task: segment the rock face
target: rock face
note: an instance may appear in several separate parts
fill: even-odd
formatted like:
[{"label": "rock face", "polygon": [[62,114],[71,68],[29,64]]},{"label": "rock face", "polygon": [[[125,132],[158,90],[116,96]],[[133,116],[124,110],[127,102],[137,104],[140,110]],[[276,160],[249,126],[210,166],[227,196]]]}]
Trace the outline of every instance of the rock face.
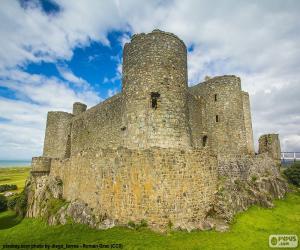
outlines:
[{"label": "rock face", "polygon": [[215,200],[211,210],[208,214],[208,216],[216,219],[220,219],[226,222],[230,222],[236,213],[246,210],[253,205],[260,205],[266,207],[273,207],[272,200],[276,198],[283,198],[288,190],[288,186],[285,180],[280,175],[279,167],[276,162],[265,154],[254,157],[245,156],[232,160],[224,160],[219,162],[219,179],[218,190],[215,196]]}]

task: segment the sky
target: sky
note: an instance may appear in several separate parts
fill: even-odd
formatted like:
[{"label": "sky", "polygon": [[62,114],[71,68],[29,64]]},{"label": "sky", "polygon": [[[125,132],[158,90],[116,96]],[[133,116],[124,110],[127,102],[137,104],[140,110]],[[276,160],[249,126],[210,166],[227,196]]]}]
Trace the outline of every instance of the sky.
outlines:
[{"label": "sky", "polygon": [[243,90],[248,91],[250,96],[254,137],[256,149],[258,137],[266,133],[280,133],[282,151],[300,151],[300,1],[296,0],[225,0],[150,0],[146,1],[134,0],[1,0],[0,7],[0,159],[26,160],[42,154],[47,112],[51,110],[57,110],[71,112],[73,102],[79,101],[86,103],[90,107],[121,91],[122,63],[122,48],[134,33],[149,33],[155,28],[174,33],[184,41],[188,49],[188,80],[190,86],[203,82],[204,76],[237,75],[241,77]]}]

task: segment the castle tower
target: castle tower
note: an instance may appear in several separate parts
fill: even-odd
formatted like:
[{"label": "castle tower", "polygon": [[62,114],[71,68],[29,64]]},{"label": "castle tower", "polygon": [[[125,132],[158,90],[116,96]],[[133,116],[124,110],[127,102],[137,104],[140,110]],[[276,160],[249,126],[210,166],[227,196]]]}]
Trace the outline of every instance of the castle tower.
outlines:
[{"label": "castle tower", "polygon": [[[206,79],[206,81],[191,88],[190,90],[194,95],[203,97],[204,103],[202,118],[203,128],[203,138],[213,151],[220,156],[248,154],[253,154],[251,150],[252,138],[252,129],[251,122],[248,111],[250,112],[249,102],[246,102],[245,94],[241,90],[241,83],[240,78],[233,75],[225,75]],[[247,121],[245,121],[244,114],[247,114]],[[246,132],[246,124],[248,129]]]},{"label": "castle tower", "polygon": [[75,116],[80,114],[86,111],[87,107],[87,105],[79,102],[75,102],[73,105],[73,112],[72,112]]},{"label": "castle tower", "polygon": [[71,127],[71,122],[73,115],[69,113],[65,112],[57,111],[49,111],[47,117],[47,121],[45,137],[44,144],[43,156],[53,158],[66,158],[70,157],[70,151],[71,147],[70,143]]},{"label": "castle tower", "polygon": [[165,148],[169,147],[174,148],[187,148],[191,146],[188,121],[187,98],[187,54],[185,44],[175,35],[157,30],[147,34],[139,34],[133,36],[130,43],[125,44],[123,55],[123,84],[122,88],[124,99],[125,110],[122,129],[125,147],[134,148],[145,148],[156,146]]},{"label": "castle tower", "polygon": [[259,154],[264,153],[266,153],[272,158],[280,163],[281,159],[281,150],[279,136],[278,134],[266,134],[259,137]]}]

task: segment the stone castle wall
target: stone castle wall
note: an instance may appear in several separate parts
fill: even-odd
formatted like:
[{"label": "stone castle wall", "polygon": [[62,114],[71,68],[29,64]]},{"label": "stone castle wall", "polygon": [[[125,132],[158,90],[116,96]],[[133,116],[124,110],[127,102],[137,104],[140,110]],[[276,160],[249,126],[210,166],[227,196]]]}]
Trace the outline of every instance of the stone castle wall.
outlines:
[{"label": "stone castle wall", "polygon": [[197,96],[190,93],[188,93],[188,101],[189,117],[189,121],[191,132],[191,136],[192,146],[195,148],[202,148],[208,146],[209,146],[209,141],[203,137],[207,136],[207,127],[205,123],[204,117],[205,107],[205,103],[202,96]]},{"label": "stone castle wall", "polygon": [[76,155],[82,151],[92,150],[100,146],[104,147],[108,147],[115,148],[123,144],[123,140],[122,135],[123,132],[122,127],[123,103],[123,99],[121,94],[119,94],[103,102],[73,118],[72,122],[71,145],[71,154],[72,156]]},{"label": "stone castle wall", "polygon": [[250,105],[249,94],[246,92],[242,91],[244,117],[245,126],[246,134],[247,146],[248,154],[253,155],[255,154],[254,147],[253,136],[252,123]]},{"label": "stone castle wall", "polygon": [[248,147],[245,124],[243,105],[243,95],[241,89],[241,85],[240,78],[233,76],[222,76],[209,79],[206,81],[193,87],[189,88],[190,93],[196,96],[202,97],[203,102],[202,123],[207,126],[203,130],[203,135],[205,131],[208,142],[214,152],[221,156],[225,156],[231,154],[236,155],[248,153]]},{"label": "stone castle wall", "polygon": [[210,150],[199,150],[187,151],[172,149],[155,148],[144,150],[131,150],[124,148],[115,149],[100,149],[93,151],[83,152],[69,159],[52,161],[50,176],[62,178],[63,186],[63,197],[69,201],[81,200],[91,208],[98,219],[102,218],[111,220],[113,224],[126,224],[130,221],[139,222],[144,218],[151,227],[166,227],[170,220],[174,226],[190,223],[197,223],[203,219],[212,202],[217,183],[217,162],[216,157],[210,155]]}]

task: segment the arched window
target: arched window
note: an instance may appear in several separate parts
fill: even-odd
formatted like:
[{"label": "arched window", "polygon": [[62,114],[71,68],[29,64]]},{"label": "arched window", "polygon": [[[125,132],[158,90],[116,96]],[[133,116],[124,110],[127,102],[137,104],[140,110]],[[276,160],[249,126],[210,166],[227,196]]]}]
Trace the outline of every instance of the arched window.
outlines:
[{"label": "arched window", "polygon": [[220,116],[216,115],[216,122],[219,122],[219,117]]},{"label": "arched window", "polygon": [[208,137],[205,135],[206,136],[203,136],[202,141],[202,145],[204,148],[207,144]]},{"label": "arched window", "polygon": [[215,94],[214,97],[215,103],[217,100],[217,94]]}]

